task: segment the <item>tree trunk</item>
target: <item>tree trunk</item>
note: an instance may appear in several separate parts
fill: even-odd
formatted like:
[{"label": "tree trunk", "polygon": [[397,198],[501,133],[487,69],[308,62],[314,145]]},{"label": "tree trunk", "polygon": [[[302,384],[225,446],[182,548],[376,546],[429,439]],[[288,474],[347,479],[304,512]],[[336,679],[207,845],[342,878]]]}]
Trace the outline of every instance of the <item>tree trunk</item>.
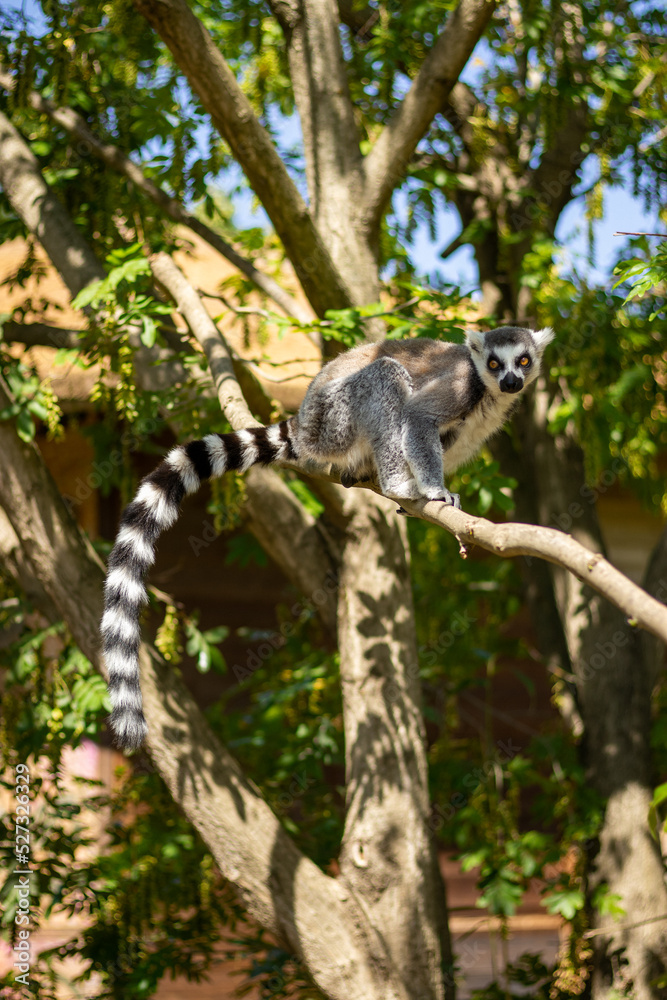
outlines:
[{"label": "tree trunk", "polygon": [[[552,567],[554,588],[578,690],[578,706],[584,730],[582,757],[591,784],[607,801],[599,842],[591,851],[588,890],[589,900],[602,885],[618,897],[625,913],[620,922],[625,925],[643,924],[616,931],[612,916],[594,916],[595,927],[609,930],[593,938],[593,951],[592,1000],[607,1000],[630,981],[634,1000],[659,1000],[665,992],[651,983],[657,975],[667,973],[667,938],[661,921],[643,922],[667,914],[667,893],[662,859],[646,823],[653,782],[650,759],[651,693],[655,671],[654,664],[648,663],[639,637],[624,614],[569,573]],[[545,429],[546,393],[537,395],[533,440],[537,476],[540,523],[565,525],[574,538],[598,552],[604,550],[592,492],[586,484],[582,453],[577,443],[564,435],[555,440]]]},{"label": "tree trunk", "polygon": [[340,662],[346,744],[346,820],[341,856],[341,875],[352,888],[375,927],[380,928],[393,968],[400,976],[407,995],[418,1000],[453,997],[452,958],[447,921],[445,892],[433,839],[427,824],[429,813],[428,774],[409,566],[405,525],[392,519],[394,503],[362,493],[350,500],[351,517],[343,553],[339,597]]}]

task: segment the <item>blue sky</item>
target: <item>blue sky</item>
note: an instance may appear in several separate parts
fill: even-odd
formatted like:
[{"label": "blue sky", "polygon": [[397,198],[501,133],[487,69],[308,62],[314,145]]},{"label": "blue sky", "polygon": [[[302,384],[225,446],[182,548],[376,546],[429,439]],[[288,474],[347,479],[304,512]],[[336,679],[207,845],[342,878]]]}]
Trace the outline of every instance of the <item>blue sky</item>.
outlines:
[{"label": "blue sky", "polygon": [[[556,231],[556,238],[563,248],[565,266],[592,281],[610,287],[613,282],[610,275],[614,263],[627,238],[613,235],[618,230],[664,231],[655,214],[647,214],[641,201],[633,197],[629,178],[626,186],[607,189],[604,205],[604,218],[594,223],[594,259],[589,260],[588,224],[585,215],[584,197],[576,197],[563,212]],[[460,232],[460,221],[453,207],[442,206],[436,218],[436,240],[432,239],[426,225],[418,226],[411,249],[421,278],[427,282],[429,278],[460,285],[466,292],[477,285],[477,271],[471,247],[463,247],[443,262],[438,253]],[[250,191],[234,197],[236,224],[240,227],[269,223],[263,211],[254,209],[254,196]],[[20,11],[34,19],[31,30],[36,31],[44,23],[41,9],[35,0],[0,0],[6,10]],[[298,120],[281,122],[280,143],[284,148],[298,144],[300,137]],[[485,55],[483,43],[464,71],[463,78],[473,85]],[[585,190],[596,177],[597,166],[594,157],[584,161],[579,189]],[[231,169],[228,178],[221,179],[221,187],[231,190],[240,180],[238,169]],[[405,201],[399,194],[395,200],[396,212],[405,214]]]},{"label": "blue sky", "polygon": [[[604,199],[604,217],[593,224],[593,253],[591,258],[584,196],[575,197],[563,212],[556,229],[556,239],[562,248],[564,266],[590,281],[611,288],[613,281],[610,277],[620,251],[627,243],[628,238],[613,235],[618,231],[636,231],[663,232],[665,228],[654,213],[646,213],[642,200],[632,196],[631,178],[627,175],[625,187],[607,188]],[[436,275],[442,280],[460,286],[466,291],[477,286],[477,269],[472,248],[465,245],[444,261],[438,255],[461,230],[460,219],[454,207],[446,206],[439,210],[436,221],[436,240],[432,239],[426,224],[418,226],[412,246],[414,259],[421,277],[426,281]],[[255,200],[253,193],[246,192],[234,199],[236,224],[240,227],[255,225],[269,225],[264,211],[253,207]],[[586,191],[598,175],[596,157],[590,157],[583,163],[581,179],[575,190]],[[280,135],[284,146],[298,141],[298,123],[290,123]],[[399,195],[395,200],[397,211],[405,213],[405,199]],[[238,184],[241,171],[231,173]]]}]

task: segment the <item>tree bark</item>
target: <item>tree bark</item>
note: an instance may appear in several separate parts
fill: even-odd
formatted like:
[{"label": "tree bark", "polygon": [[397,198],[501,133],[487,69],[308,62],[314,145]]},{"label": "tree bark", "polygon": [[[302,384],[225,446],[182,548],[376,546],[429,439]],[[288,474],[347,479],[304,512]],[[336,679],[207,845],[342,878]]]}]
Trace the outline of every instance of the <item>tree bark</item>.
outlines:
[{"label": "tree bark", "polygon": [[51,260],[60,262],[56,265],[73,297],[91,282],[105,278],[104,269],[72,223],[64,208],[44,182],[36,158],[8,118],[0,111],[0,183],[10,203],[19,216],[44,247]]},{"label": "tree bark", "polygon": [[[249,913],[303,961],[314,981],[333,1000],[408,1000],[410,994],[401,988],[387,962],[382,943],[350,892],[318,869],[295,845],[261,796],[212,732],[174,668],[158,661],[142,645],[141,684],[150,732],[148,743],[153,761],[176,801],[203,838],[224,876],[234,885]],[[36,580],[65,621],[83,653],[104,673],[99,647],[99,623],[102,612],[103,566],[71,518],[35,446],[21,442],[9,423],[0,423],[0,450],[7,465],[7,475],[0,478],[0,500]],[[0,530],[0,548],[18,566],[22,565],[12,534]],[[0,380],[0,407],[12,402],[8,391]]]},{"label": "tree bark", "polygon": [[458,6],[449,16],[445,26],[422,65],[409,91],[376,141],[365,162],[366,181],[365,220],[370,231],[376,232],[394,187],[404,175],[411,156],[434,116],[439,112],[495,10],[494,0],[460,0]]},{"label": "tree bark", "polygon": [[351,293],[338,271],[305,203],[291,179],[269,136],[260,124],[227,63],[204,27],[183,0],[134,0],[135,5],[162,38],[221,134],[226,140],[270,218],[313,308],[321,318],[328,309],[354,305]]},{"label": "tree bark", "polygon": [[364,174],[363,163],[339,37],[339,17],[336,0],[295,0],[289,3],[277,1],[270,3],[284,31],[291,79],[302,129],[310,207],[316,224],[324,239],[335,265],[350,289],[353,301],[357,305],[380,300],[378,272],[377,246],[371,244],[361,211],[364,195]]},{"label": "tree bark", "polygon": [[[584,729],[582,753],[591,784],[607,801],[598,847],[593,847],[590,857],[589,893],[606,884],[610,893],[618,895],[625,912],[622,924],[634,924],[667,913],[667,895],[662,858],[648,828],[648,811],[653,785],[650,759],[651,693],[655,666],[646,662],[639,637],[628,625],[626,616],[576,578],[555,567],[553,574],[555,593],[565,631],[578,690],[578,702]],[[609,931],[592,939],[594,950],[592,985],[592,1000],[606,1000],[629,979],[635,1000],[659,1000],[663,991],[651,983],[658,975],[667,973],[667,938],[659,921],[616,931],[612,916],[595,916],[595,926]],[[583,456],[576,442],[565,437],[555,440],[545,431],[544,396],[538,397],[537,426],[541,429],[534,454],[540,482],[539,506],[542,522],[552,522],[561,513],[570,511],[572,536],[586,546],[604,550],[595,508],[584,488]]]},{"label": "tree bark", "polygon": [[435,845],[427,824],[429,813],[428,775],[410,577],[404,528],[385,519],[392,503],[361,494],[349,502],[353,511],[343,551],[339,598],[340,661],[346,753],[346,819],[341,856],[341,874],[359,898],[374,927],[381,928],[387,952],[409,995],[424,1000],[455,996],[444,884],[441,878]]}]

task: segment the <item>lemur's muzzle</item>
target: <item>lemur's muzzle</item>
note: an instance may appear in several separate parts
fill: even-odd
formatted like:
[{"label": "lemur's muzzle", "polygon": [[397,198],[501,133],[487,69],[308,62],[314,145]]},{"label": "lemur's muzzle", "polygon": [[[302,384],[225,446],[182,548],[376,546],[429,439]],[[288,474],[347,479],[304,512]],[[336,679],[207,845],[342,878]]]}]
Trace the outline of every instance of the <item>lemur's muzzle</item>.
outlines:
[{"label": "lemur's muzzle", "polygon": [[523,379],[510,372],[500,380],[499,385],[502,392],[515,393],[522,389],[524,384]]}]

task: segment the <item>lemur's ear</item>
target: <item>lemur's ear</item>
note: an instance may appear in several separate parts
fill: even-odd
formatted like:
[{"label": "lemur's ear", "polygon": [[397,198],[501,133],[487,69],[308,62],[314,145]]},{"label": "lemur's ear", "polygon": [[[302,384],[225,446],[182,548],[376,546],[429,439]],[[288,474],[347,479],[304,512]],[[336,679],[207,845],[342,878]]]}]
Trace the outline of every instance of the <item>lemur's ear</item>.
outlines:
[{"label": "lemur's ear", "polygon": [[467,331],[466,338],[467,345],[471,351],[477,354],[483,354],[485,334],[479,331]]},{"label": "lemur's ear", "polygon": [[555,334],[552,328],[547,327],[537,331],[533,332],[532,336],[536,346],[541,353],[546,347],[550,343],[554,340]]}]

